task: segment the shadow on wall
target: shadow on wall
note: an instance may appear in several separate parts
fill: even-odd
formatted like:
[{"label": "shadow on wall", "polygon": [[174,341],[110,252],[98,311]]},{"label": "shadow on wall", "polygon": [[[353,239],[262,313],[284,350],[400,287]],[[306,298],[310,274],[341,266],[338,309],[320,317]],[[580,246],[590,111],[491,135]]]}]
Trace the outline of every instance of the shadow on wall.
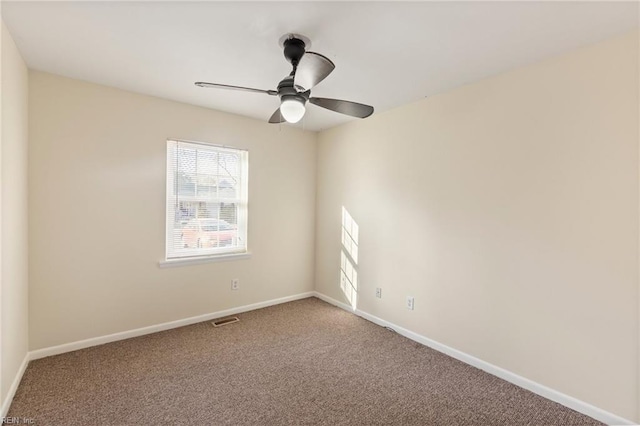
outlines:
[{"label": "shadow on wall", "polygon": [[353,309],[357,308],[357,274],[358,252],[358,226],[344,206],[342,208],[342,240],[341,263],[340,286],[345,296]]}]

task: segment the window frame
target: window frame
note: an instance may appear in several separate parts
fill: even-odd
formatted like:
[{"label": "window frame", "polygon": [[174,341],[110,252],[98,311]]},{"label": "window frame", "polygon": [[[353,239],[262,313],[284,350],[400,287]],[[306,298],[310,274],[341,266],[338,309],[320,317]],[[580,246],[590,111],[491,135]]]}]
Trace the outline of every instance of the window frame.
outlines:
[{"label": "window frame", "polygon": [[[248,183],[249,153],[248,149],[199,141],[170,138],[166,140],[166,152],[165,175],[166,180],[165,193],[165,251],[164,260],[159,263],[161,267],[174,265],[200,263],[214,261],[235,260],[251,257],[248,248]],[[177,205],[181,199],[177,191],[177,168],[170,165],[172,158],[172,149],[176,149],[181,145],[198,150],[199,145],[203,151],[218,152],[230,152],[240,154],[239,171],[240,182],[237,197],[232,199],[237,206],[237,223],[238,237],[245,242],[241,247],[217,247],[204,250],[195,248],[179,253],[172,247],[174,236]],[[191,201],[198,202],[198,198],[203,198],[204,203],[210,200],[225,200],[225,197],[210,198],[204,201],[208,197],[199,197],[196,191]],[[183,196],[182,200],[188,200],[189,196]]]}]

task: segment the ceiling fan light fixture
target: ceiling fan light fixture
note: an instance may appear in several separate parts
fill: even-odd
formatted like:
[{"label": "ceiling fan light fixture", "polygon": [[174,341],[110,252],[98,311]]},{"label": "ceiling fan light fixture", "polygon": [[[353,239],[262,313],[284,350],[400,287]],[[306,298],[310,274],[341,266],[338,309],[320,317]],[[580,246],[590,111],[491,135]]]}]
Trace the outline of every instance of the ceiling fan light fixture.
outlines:
[{"label": "ceiling fan light fixture", "polygon": [[296,123],[301,120],[305,113],[306,109],[303,101],[294,97],[290,98],[284,99],[283,100],[280,107],[280,111],[283,117],[287,122],[292,123]]}]

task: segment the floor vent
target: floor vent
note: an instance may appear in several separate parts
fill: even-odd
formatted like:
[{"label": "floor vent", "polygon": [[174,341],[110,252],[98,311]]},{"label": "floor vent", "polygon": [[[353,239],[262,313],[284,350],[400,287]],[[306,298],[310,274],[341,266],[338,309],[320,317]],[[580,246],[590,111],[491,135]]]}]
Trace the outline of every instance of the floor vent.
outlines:
[{"label": "floor vent", "polygon": [[219,319],[212,321],[213,326],[215,327],[219,327],[230,324],[234,323],[239,322],[239,318],[237,317],[229,317],[225,318]]}]

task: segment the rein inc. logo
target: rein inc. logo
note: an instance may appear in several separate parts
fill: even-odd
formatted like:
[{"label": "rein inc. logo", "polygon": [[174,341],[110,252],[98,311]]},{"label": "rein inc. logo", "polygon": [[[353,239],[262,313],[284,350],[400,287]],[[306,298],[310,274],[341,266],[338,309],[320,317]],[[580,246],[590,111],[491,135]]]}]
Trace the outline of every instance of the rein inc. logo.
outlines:
[{"label": "rein inc. logo", "polygon": [[35,419],[23,417],[4,417],[0,420],[2,420],[1,424],[24,425],[34,425],[36,424]]}]

